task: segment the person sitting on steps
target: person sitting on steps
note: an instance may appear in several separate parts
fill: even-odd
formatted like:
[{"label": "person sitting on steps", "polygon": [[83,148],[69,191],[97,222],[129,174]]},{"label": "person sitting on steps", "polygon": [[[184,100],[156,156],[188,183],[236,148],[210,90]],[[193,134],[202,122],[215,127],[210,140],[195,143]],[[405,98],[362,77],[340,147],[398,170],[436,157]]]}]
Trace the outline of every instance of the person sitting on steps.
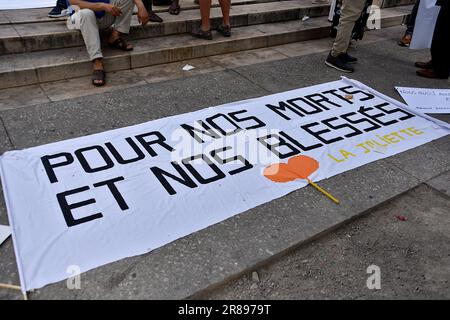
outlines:
[{"label": "person sitting on steps", "polygon": [[79,28],[81,32],[91,61],[93,61],[93,72],[92,83],[96,86],[103,86],[106,82],[106,76],[103,64],[103,55],[101,49],[101,44],[99,31],[113,26],[111,33],[107,41],[109,46],[113,48],[125,51],[129,51],[133,50],[133,46],[129,44],[122,38],[122,34],[127,34],[129,33],[134,4],[138,10],[137,14],[138,20],[142,25],[146,25],[150,18],[142,0],[68,0],[71,6],[77,6],[80,10],[75,12],[69,19],[78,19],[79,23]]}]

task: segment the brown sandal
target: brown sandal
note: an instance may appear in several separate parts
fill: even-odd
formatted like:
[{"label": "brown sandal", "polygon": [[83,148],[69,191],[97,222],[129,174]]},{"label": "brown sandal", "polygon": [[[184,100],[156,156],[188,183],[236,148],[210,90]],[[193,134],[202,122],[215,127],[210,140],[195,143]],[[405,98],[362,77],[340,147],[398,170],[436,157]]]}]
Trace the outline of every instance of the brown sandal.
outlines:
[{"label": "brown sandal", "polygon": [[104,86],[106,83],[105,78],[106,80],[106,74],[104,70],[95,70],[93,71],[92,80],[92,84],[97,87]]},{"label": "brown sandal", "polygon": [[133,47],[128,44],[124,39],[119,37],[111,43],[108,43],[109,47],[114,48],[112,49],[117,49],[125,51],[129,51],[133,50]]}]

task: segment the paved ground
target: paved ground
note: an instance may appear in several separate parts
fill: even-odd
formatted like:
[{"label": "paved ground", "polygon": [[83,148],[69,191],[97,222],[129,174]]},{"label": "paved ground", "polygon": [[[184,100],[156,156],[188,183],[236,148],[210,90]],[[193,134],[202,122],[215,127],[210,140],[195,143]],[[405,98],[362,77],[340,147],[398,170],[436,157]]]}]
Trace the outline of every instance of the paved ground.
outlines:
[{"label": "paved ground", "polygon": [[[301,243],[322,232],[326,232],[385,202],[426,182],[430,187],[420,186],[422,211],[436,207],[449,211],[449,203],[435,196],[436,190],[449,190],[450,152],[450,140],[448,136],[420,147],[389,158],[375,162],[324,181],[322,185],[339,198],[345,200],[341,206],[336,206],[310,188],[303,188],[279,200],[273,201],[174,242],[148,254],[119,261],[83,274],[81,290],[68,290],[63,282],[48,286],[30,294],[31,299],[92,298],[186,298],[203,289],[225,283],[237,275],[253,269],[255,265],[264,263],[275,254],[290,251]],[[243,54],[241,59],[237,54],[213,58],[220,62],[222,69],[194,75],[190,77],[169,75],[166,81],[134,85],[128,88],[116,87],[113,91],[29,106],[17,104],[0,111],[0,151],[24,148],[121,127],[219,104],[283,91],[338,79],[341,74],[324,66],[323,62],[330,40],[326,39],[321,42],[298,43]],[[359,47],[356,53],[360,59],[357,72],[352,77],[398,99],[394,86],[410,86],[448,88],[448,81],[423,80],[414,75],[413,61],[429,59],[427,51],[411,51],[397,46],[394,41],[403,33],[403,28],[393,28],[369,37],[367,42]],[[18,284],[18,279],[11,239],[0,247],[0,282]],[[21,297],[10,291],[0,290],[0,299],[12,299]],[[436,293],[447,297],[445,284],[436,281]],[[362,259],[352,266],[355,271],[365,268],[369,260]],[[439,279],[446,269],[436,267],[430,276]],[[5,207],[0,203],[0,223],[7,223]],[[443,237],[435,250],[448,251]],[[372,248],[382,255],[384,247],[374,242]],[[330,297],[344,297],[338,289],[328,293]],[[413,222],[418,212],[411,209],[407,214]],[[428,256],[422,254],[434,252],[422,251],[417,256],[424,261]],[[329,258],[340,259],[343,255],[330,253]],[[245,64],[246,57],[251,57],[256,64]],[[379,265],[388,272],[389,266],[380,260]],[[436,266],[445,262],[445,258],[436,258]],[[394,297],[394,291],[385,290],[386,296]],[[325,258],[331,250],[321,247]],[[392,262],[401,267],[405,259]],[[60,92],[69,91],[67,86],[60,86]],[[409,230],[417,237],[418,228]],[[233,293],[221,292],[218,296]],[[348,292],[351,297],[360,295]],[[353,256],[358,257],[358,251],[354,251]],[[434,232],[436,239],[441,234]],[[263,271],[261,279],[266,279]]]},{"label": "paved ground", "polygon": [[[258,278],[251,272],[219,289],[195,297],[206,299],[383,299],[450,299],[450,197],[425,185],[421,185],[340,229],[309,244],[300,247],[293,252],[264,267],[257,269]],[[366,285],[367,279],[373,273],[367,274],[367,268],[371,265],[376,265],[380,268],[381,278],[381,290],[368,289]],[[406,221],[398,220],[397,215],[406,217]]]}]

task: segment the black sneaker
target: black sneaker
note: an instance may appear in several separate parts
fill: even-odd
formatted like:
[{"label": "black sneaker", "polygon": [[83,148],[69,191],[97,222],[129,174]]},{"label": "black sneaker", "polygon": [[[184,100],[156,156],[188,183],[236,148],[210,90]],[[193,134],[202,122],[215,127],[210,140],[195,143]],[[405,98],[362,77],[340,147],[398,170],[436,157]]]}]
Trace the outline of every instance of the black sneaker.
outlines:
[{"label": "black sneaker", "polygon": [[53,18],[57,18],[67,16],[69,15],[69,11],[67,9],[67,5],[65,0],[58,0],[56,3],[56,5],[48,14],[49,17]]},{"label": "black sneaker", "polygon": [[352,56],[347,53],[343,53],[345,54],[341,54],[342,59],[348,63],[355,63],[359,60],[357,58]]},{"label": "black sneaker", "polygon": [[220,25],[217,27],[217,31],[223,35],[225,37],[230,37],[231,35],[231,28],[230,26],[226,26]]},{"label": "black sneaker", "polygon": [[334,68],[340,71],[350,73],[354,72],[354,68],[343,58],[343,54],[338,55],[337,57],[333,57],[330,52],[325,62],[326,65],[330,67]]},{"label": "black sneaker", "polygon": [[197,38],[208,40],[212,40],[213,39],[211,31],[203,31],[200,27],[197,29],[192,31],[191,34],[193,36]]}]

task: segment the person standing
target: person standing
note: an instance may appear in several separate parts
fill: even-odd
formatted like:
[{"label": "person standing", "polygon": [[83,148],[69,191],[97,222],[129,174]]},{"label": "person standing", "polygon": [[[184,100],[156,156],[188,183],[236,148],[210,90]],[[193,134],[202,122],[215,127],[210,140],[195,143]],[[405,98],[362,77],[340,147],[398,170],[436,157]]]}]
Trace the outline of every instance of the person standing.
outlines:
[{"label": "person standing", "polygon": [[[201,25],[197,30],[193,30],[191,34],[195,37],[208,40],[212,40],[212,36],[210,22],[210,18],[211,0],[199,0],[201,19]],[[226,37],[231,37],[230,14],[231,0],[219,0],[223,18],[222,24],[217,28],[217,31]]]},{"label": "person standing", "polygon": [[360,17],[366,2],[365,0],[344,0],[341,9],[341,16],[339,22],[337,33],[333,46],[325,62],[327,66],[331,67],[344,72],[354,72],[354,68],[350,64],[355,63],[358,59],[349,55],[347,51],[350,44],[352,33],[355,23]]},{"label": "person standing", "polygon": [[418,76],[435,79],[448,79],[450,75],[450,0],[438,0],[436,4],[441,7],[437,20],[433,36],[431,47],[431,61],[427,62],[416,62],[415,66],[421,69],[416,72]]},{"label": "person standing", "polygon": [[407,28],[404,35],[400,41],[398,41],[398,45],[402,46],[403,47],[409,47],[409,46],[411,42],[415,24],[415,22],[417,15],[419,5],[420,1],[416,0],[414,6],[406,24]]},{"label": "person standing", "polygon": [[159,23],[163,22],[163,19],[154,12],[152,7],[153,3],[153,0],[142,0],[143,3],[147,11],[149,16],[149,20],[153,22],[157,22]]}]

